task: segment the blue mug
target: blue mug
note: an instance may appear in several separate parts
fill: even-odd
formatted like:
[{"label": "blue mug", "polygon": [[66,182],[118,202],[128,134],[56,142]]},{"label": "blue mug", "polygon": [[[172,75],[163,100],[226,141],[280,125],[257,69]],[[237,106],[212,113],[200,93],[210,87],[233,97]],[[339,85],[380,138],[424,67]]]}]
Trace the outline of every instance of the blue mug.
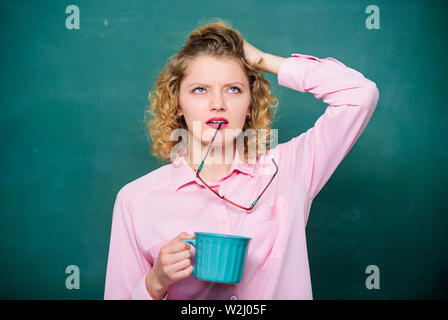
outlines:
[{"label": "blue mug", "polygon": [[241,282],[244,270],[247,254],[248,245],[251,239],[246,237],[231,235],[213,233],[195,232],[195,239],[184,239],[180,241],[191,243],[196,248],[195,257],[195,262],[193,272],[196,279],[214,282],[229,283],[237,283]]}]

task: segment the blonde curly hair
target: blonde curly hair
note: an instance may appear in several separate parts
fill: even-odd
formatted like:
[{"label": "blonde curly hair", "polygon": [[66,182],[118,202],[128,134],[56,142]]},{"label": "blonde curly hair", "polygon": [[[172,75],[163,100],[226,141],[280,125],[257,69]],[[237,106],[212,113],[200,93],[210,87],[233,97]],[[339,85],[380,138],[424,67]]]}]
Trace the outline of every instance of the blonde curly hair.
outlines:
[{"label": "blonde curly hair", "polygon": [[178,117],[178,102],[181,82],[189,62],[197,56],[231,57],[241,65],[249,80],[251,94],[250,111],[250,117],[246,120],[242,130],[243,134],[248,129],[253,133],[244,140],[244,150],[239,150],[244,156],[244,161],[248,162],[249,157],[256,156],[256,160],[271,147],[272,139],[270,126],[274,119],[279,102],[277,97],[271,96],[271,90],[269,82],[265,79],[261,70],[256,66],[251,64],[245,59],[243,47],[243,37],[237,30],[233,30],[228,22],[219,19],[219,22],[209,23],[194,30],[189,36],[186,43],[177,53],[170,57],[157,78],[155,90],[151,90],[148,96],[150,105],[145,111],[145,127],[149,132],[151,139],[151,154],[163,162],[173,161],[170,156],[173,147],[180,147],[188,151],[188,139],[183,139],[183,144],[170,139],[172,131],[181,128],[188,130],[184,117]]}]

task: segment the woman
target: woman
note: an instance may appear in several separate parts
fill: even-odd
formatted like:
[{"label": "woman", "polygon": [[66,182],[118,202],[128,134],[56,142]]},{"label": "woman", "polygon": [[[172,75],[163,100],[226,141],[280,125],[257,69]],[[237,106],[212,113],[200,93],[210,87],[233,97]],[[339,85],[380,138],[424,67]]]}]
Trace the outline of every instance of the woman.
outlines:
[{"label": "woman", "polygon": [[[151,96],[149,130],[152,140],[151,150],[154,155],[171,162],[122,187],[117,196],[114,208],[104,299],[313,299],[306,245],[305,228],[312,201],[322,188],[364,130],[377,105],[379,94],[376,84],[334,58],[320,59],[309,55],[295,54],[285,58],[265,53],[246,42],[239,32],[224,23],[219,22],[201,27],[193,31],[184,47],[170,59],[157,80],[155,94]],[[195,249],[180,240],[193,237],[195,231],[241,235],[251,238],[243,278],[240,284],[224,284],[198,280],[192,275]],[[269,129],[278,100],[270,95],[270,86],[263,76],[262,71],[276,74],[280,85],[305,93],[309,92],[329,105],[326,111],[309,130],[285,143],[272,145],[273,134]]]}]

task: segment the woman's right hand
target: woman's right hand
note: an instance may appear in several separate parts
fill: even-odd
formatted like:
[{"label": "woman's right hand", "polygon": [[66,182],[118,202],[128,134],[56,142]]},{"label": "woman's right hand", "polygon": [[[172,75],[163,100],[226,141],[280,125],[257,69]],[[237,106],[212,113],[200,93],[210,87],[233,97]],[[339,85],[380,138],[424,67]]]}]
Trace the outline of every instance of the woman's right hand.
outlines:
[{"label": "woman's right hand", "polygon": [[189,238],[193,239],[195,237],[185,232],[182,232],[167,244],[161,247],[158,257],[153,267],[148,274],[150,291],[153,291],[154,296],[164,296],[170,285],[175,282],[190,276],[193,271],[193,266],[190,259],[191,254],[190,251],[190,244],[181,240]]}]

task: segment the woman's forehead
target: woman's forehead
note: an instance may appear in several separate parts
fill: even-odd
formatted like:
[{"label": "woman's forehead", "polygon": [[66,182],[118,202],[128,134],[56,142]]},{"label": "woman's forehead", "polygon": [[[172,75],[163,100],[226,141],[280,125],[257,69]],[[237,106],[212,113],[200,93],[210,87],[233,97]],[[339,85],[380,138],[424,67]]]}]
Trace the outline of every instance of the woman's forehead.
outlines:
[{"label": "woman's forehead", "polygon": [[243,84],[247,82],[247,77],[243,69],[238,62],[231,58],[225,57],[221,57],[201,56],[195,58],[188,63],[184,77],[184,81],[188,84],[195,82],[199,82],[212,85],[215,83],[220,83],[229,84],[233,82],[242,82]]}]

